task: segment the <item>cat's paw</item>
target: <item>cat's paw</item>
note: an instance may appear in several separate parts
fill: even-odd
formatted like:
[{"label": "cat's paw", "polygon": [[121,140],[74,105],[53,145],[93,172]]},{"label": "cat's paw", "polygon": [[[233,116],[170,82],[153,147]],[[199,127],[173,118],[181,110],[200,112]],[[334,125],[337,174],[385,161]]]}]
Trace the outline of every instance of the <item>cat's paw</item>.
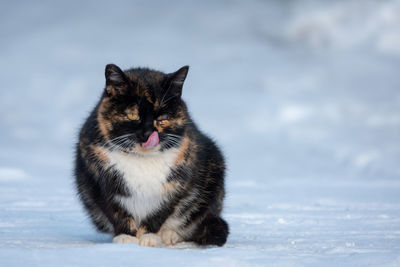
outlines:
[{"label": "cat's paw", "polygon": [[139,244],[139,239],[133,236],[125,234],[121,234],[119,235],[114,237],[113,240],[114,243],[126,244],[130,243]]},{"label": "cat's paw", "polygon": [[147,233],[142,235],[139,240],[139,245],[143,246],[156,247],[160,247],[162,246],[162,242],[161,237],[155,234],[151,233]]},{"label": "cat's paw", "polygon": [[162,243],[166,245],[174,245],[179,242],[183,241],[183,239],[175,231],[171,230],[163,230],[162,229],[161,234]]}]

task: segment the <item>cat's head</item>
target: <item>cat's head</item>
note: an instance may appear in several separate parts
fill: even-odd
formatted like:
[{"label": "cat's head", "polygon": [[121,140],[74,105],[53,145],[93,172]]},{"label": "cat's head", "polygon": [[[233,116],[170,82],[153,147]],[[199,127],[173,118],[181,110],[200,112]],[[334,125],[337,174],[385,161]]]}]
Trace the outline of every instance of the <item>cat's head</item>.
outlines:
[{"label": "cat's head", "polygon": [[97,110],[97,116],[98,128],[108,147],[113,150],[119,150],[131,153],[150,153],[178,146],[181,142],[190,119],[185,104],[181,98],[183,84],[190,67],[184,66],[174,73],[166,74],[145,68],[139,68],[123,71],[117,66],[113,64],[108,64],[105,69],[106,87]]}]

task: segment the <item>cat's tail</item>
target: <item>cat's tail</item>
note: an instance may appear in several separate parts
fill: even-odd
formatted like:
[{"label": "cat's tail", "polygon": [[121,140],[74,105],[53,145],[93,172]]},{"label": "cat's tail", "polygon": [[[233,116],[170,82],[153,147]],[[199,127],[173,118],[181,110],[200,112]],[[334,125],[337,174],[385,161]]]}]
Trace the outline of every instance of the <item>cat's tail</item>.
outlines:
[{"label": "cat's tail", "polygon": [[212,245],[223,246],[226,242],[229,233],[229,229],[228,225],[225,220],[218,216],[212,215],[207,215],[206,217],[198,227],[196,231],[193,236],[193,241],[201,245]]}]

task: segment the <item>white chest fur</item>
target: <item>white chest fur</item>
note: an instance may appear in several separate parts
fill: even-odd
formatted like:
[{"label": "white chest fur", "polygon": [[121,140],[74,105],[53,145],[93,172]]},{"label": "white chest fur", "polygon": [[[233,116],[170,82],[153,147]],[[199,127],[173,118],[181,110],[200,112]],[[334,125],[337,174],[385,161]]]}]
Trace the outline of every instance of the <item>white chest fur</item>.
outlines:
[{"label": "white chest fur", "polygon": [[163,185],[167,180],[167,178],[176,159],[179,151],[176,149],[170,149],[168,150],[154,155],[142,156],[115,151],[108,153],[108,157],[111,165],[122,175],[131,194],[131,197],[118,196],[116,200],[120,202],[134,218],[139,225],[140,221],[157,210],[160,206],[168,197],[164,192]]}]

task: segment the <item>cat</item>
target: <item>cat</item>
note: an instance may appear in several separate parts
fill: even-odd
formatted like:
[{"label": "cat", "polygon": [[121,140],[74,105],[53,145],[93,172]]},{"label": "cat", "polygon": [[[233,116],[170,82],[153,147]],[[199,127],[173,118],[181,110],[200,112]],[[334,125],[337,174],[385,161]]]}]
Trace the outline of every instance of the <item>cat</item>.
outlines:
[{"label": "cat", "polygon": [[105,88],[99,101],[82,127],[76,148],[75,171],[75,182],[78,195],[91,220],[99,231],[113,234],[115,243],[133,243],[145,246],[157,247],[174,245],[179,242],[194,242],[200,245],[214,245],[221,246],[225,244],[229,233],[228,224],[221,217],[225,192],[224,186],[225,164],[222,153],[213,141],[200,131],[189,115],[187,107],[181,97],[183,85],[190,67],[185,66],[173,73],[167,74],[146,68],[134,68],[124,71],[114,64],[108,64],[105,69]]}]

